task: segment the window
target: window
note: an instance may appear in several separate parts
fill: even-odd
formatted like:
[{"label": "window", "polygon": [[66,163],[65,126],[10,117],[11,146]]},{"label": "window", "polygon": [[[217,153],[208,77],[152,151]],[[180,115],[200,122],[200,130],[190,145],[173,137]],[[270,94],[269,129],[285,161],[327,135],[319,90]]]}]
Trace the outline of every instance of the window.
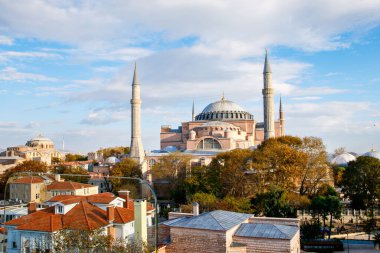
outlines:
[{"label": "window", "polygon": [[35,198],[38,199],[40,198],[40,194],[37,193]]},{"label": "window", "polygon": [[216,140],[212,138],[207,138],[205,139],[200,141],[197,146],[197,150],[203,150],[218,149],[222,149],[220,143]]},{"label": "window", "polygon": [[58,206],[58,213],[64,214],[62,213],[64,213],[64,209],[63,206],[59,205]]}]

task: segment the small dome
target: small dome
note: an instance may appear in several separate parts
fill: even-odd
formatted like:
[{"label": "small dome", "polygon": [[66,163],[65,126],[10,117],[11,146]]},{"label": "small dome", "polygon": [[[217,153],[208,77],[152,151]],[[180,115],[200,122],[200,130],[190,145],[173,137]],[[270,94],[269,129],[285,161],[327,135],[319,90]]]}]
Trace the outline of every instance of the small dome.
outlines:
[{"label": "small dome", "polygon": [[176,152],[178,149],[174,146],[168,146],[163,149],[163,150],[169,153]]},{"label": "small dome", "polygon": [[31,139],[32,140],[27,141],[27,142],[25,145],[29,147],[36,147],[40,148],[49,149],[54,148],[54,144],[52,140],[48,138],[47,138],[40,134],[36,137]]},{"label": "small dome", "polygon": [[106,164],[110,164],[112,165],[120,162],[120,160],[114,156],[110,156],[112,157],[108,157],[105,161]]},{"label": "small dome", "polygon": [[367,152],[361,156],[373,157],[376,158],[380,160],[380,152],[375,150],[376,149],[372,149],[368,152]]},{"label": "small dome", "polygon": [[333,164],[339,165],[342,166],[347,166],[350,161],[355,161],[356,159],[356,157],[349,153],[344,153],[335,157],[331,162]]}]

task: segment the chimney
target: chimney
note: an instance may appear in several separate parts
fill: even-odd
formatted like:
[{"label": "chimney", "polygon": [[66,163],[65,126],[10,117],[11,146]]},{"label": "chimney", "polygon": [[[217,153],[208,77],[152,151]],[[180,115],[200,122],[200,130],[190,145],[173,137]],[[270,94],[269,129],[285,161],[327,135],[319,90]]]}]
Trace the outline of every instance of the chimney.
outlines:
[{"label": "chimney", "polygon": [[130,191],[126,190],[122,190],[118,191],[118,193],[119,197],[125,199],[125,202],[123,204],[124,208],[129,208],[130,206],[129,202],[130,198],[129,197]]},{"label": "chimney", "polygon": [[111,206],[107,206],[107,220],[109,223],[113,223],[115,215],[115,213],[114,206],[110,205]]},{"label": "chimney", "polygon": [[55,181],[60,182],[61,178],[60,180],[60,175],[59,174],[55,174]]},{"label": "chimney", "polygon": [[33,213],[37,211],[37,204],[34,202],[29,202],[28,207],[28,214],[29,214]]},{"label": "chimney", "polygon": [[193,216],[195,216],[199,215],[199,204],[197,202],[193,202]]},{"label": "chimney", "polygon": [[147,216],[146,218],[147,203],[145,199],[135,199],[134,202],[134,218],[135,220],[134,225],[134,229],[135,239],[139,242],[146,244],[147,242]]}]

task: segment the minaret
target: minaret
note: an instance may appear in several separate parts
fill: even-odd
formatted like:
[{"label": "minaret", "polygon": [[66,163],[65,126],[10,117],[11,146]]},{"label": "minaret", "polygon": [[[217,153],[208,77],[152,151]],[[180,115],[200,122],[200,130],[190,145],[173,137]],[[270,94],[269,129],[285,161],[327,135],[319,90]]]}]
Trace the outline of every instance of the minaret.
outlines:
[{"label": "minaret", "polygon": [[135,160],[140,164],[143,164],[145,154],[144,153],[141,137],[141,121],[140,117],[141,111],[140,86],[138,79],[137,72],[137,64],[135,63],[134,73],[132,87],[131,111],[131,138],[130,153],[130,157]]},{"label": "minaret", "polygon": [[194,104],[194,100],[193,98],[192,111],[192,121],[195,121],[195,113]]},{"label": "minaret", "polygon": [[263,71],[264,87],[262,90],[264,106],[264,140],[266,140],[270,138],[275,137],[274,124],[274,101],[273,99],[274,91],[272,87],[272,78],[271,74],[272,74],[269,62],[267,50],[266,51],[264,69]]},{"label": "minaret", "polygon": [[281,136],[285,136],[285,120],[283,114],[282,102],[282,98],[280,95],[280,99],[279,114],[280,122],[281,132]]}]

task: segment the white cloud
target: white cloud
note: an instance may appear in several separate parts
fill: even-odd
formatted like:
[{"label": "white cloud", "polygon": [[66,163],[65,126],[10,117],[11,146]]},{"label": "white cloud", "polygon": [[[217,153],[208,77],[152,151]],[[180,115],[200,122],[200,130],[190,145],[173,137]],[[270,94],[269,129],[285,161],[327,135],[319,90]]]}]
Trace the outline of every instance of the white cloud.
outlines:
[{"label": "white cloud", "polygon": [[9,45],[7,46],[13,45],[13,39],[9,37],[0,35],[0,45]]},{"label": "white cloud", "polygon": [[16,69],[12,67],[7,67],[1,70],[0,71],[0,81],[14,81],[18,82],[31,81],[56,81],[56,79],[54,78],[48,77],[44,75],[31,73],[20,72]]}]

